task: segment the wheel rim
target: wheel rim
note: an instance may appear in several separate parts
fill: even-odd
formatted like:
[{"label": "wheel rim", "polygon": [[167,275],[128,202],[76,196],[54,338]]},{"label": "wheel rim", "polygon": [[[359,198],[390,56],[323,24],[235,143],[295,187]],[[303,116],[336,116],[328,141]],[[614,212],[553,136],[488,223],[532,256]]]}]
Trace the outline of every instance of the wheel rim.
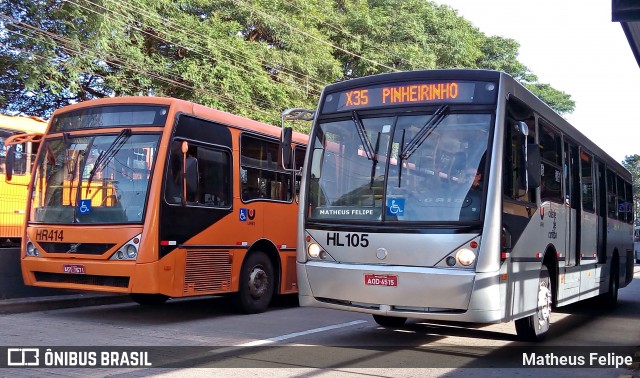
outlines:
[{"label": "wheel rim", "polygon": [[260,298],[267,292],[269,283],[268,276],[261,266],[257,266],[253,268],[249,277],[249,291],[250,295],[254,298]]},{"label": "wheel rim", "polygon": [[545,327],[549,322],[551,311],[551,294],[547,280],[542,280],[539,285],[538,300],[538,328],[541,329]]}]

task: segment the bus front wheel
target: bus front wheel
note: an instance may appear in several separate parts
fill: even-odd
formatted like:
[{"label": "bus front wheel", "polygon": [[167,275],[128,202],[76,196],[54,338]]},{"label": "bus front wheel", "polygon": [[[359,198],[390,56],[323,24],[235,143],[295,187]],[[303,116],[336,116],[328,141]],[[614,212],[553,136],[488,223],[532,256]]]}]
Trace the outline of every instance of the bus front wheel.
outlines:
[{"label": "bus front wheel", "polygon": [[396,317],[380,315],[373,315],[373,318],[376,323],[383,327],[389,327],[391,328],[396,327],[400,327],[404,325],[407,319],[408,318],[400,317]]},{"label": "bus front wheel", "polygon": [[164,304],[170,298],[166,296],[161,294],[131,294],[131,298],[137,303],[141,305],[148,306],[156,306]]},{"label": "bus front wheel", "polygon": [[243,313],[250,314],[263,312],[268,308],[273,296],[275,284],[275,279],[273,265],[268,256],[263,251],[255,251],[248,256],[243,264],[240,277],[239,288],[236,301],[239,308]]},{"label": "bus front wheel", "polygon": [[546,336],[550,326],[550,320],[552,304],[552,290],[550,276],[547,267],[543,265],[540,274],[538,286],[536,312],[531,315],[515,321],[516,333],[521,339],[529,341],[542,341]]}]

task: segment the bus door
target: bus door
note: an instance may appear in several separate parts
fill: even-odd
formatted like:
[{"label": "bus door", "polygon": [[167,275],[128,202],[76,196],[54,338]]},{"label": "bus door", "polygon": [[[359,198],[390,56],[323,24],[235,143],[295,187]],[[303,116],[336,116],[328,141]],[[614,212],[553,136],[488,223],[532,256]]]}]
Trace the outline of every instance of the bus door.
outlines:
[{"label": "bus door", "polygon": [[580,200],[581,194],[579,188],[580,184],[578,170],[579,166],[578,161],[578,151],[577,146],[572,143],[564,141],[564,151],[565,157],[564,161],[565,189],[565,193],[564,204],[566,212],[566,225],[565,254],[566,267],[579,265],[580,233],[580,224],[579,220],[581,215],[580,206]]}]

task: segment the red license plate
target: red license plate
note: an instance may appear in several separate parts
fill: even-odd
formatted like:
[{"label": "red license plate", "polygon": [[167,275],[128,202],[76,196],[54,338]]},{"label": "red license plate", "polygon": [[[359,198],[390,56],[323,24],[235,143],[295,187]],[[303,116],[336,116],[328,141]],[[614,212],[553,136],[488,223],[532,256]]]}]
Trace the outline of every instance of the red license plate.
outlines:
[{"label": "red license plate", "polygon": [[64,264],[63,269],[64,273],[71,274],[85,274],[86,272],[85,267],[84,265],[74,264]]},{"label": "red license plate", "polygon": [[365,274],[364,279],[365,285],[376,286],[392,286],[394,287],[398,285],[398,277],[395,275],[387,275],[369,274]]}]

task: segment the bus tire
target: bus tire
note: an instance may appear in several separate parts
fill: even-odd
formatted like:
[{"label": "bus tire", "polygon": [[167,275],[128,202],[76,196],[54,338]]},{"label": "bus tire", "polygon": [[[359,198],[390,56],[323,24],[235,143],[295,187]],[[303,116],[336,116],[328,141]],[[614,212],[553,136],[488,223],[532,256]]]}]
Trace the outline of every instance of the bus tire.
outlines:
[{"label": "bus tire", "polygon": [[528,341],[542,341],[546,336],[550,326],[550,319],[553,300],[553,290],[548,269],[543,265],[540,273],[537,296],[537,304],[535,313],[524,318],[518,319],[515,322],[516,333],[520,339]]},{"label": "bus tire", "polygon": [[618,302],[619,277],[618,270],[618,264],[617,259],[612,259],[611,273],[609,276],[609,280],[608,291],[598,297],[600,304],[604,307],[608,309],[613,309],[617,306]]},{"label": "bus tire", "polygon": [[239,289],[236,300],[239,310],[247,314],[264,312],[268,307],[272,299],[275,286],[275,278],[273,264],[267,255],[261,251],[253,251],[245,260],[242,267],[240,276]]},{"label": "bus tire", "polygon": [[144,306],[158,306],[164,304],[170,297],[160,294],[131,294],[131,298],[137,303]]},{"label": "bus tire", "polygon": [[386,328],[391,328],[400,327],[404,325],[407,319],[408,318],[402,317],[396,317],[381,315],[373,315],[374,321],[379,325]]}]

